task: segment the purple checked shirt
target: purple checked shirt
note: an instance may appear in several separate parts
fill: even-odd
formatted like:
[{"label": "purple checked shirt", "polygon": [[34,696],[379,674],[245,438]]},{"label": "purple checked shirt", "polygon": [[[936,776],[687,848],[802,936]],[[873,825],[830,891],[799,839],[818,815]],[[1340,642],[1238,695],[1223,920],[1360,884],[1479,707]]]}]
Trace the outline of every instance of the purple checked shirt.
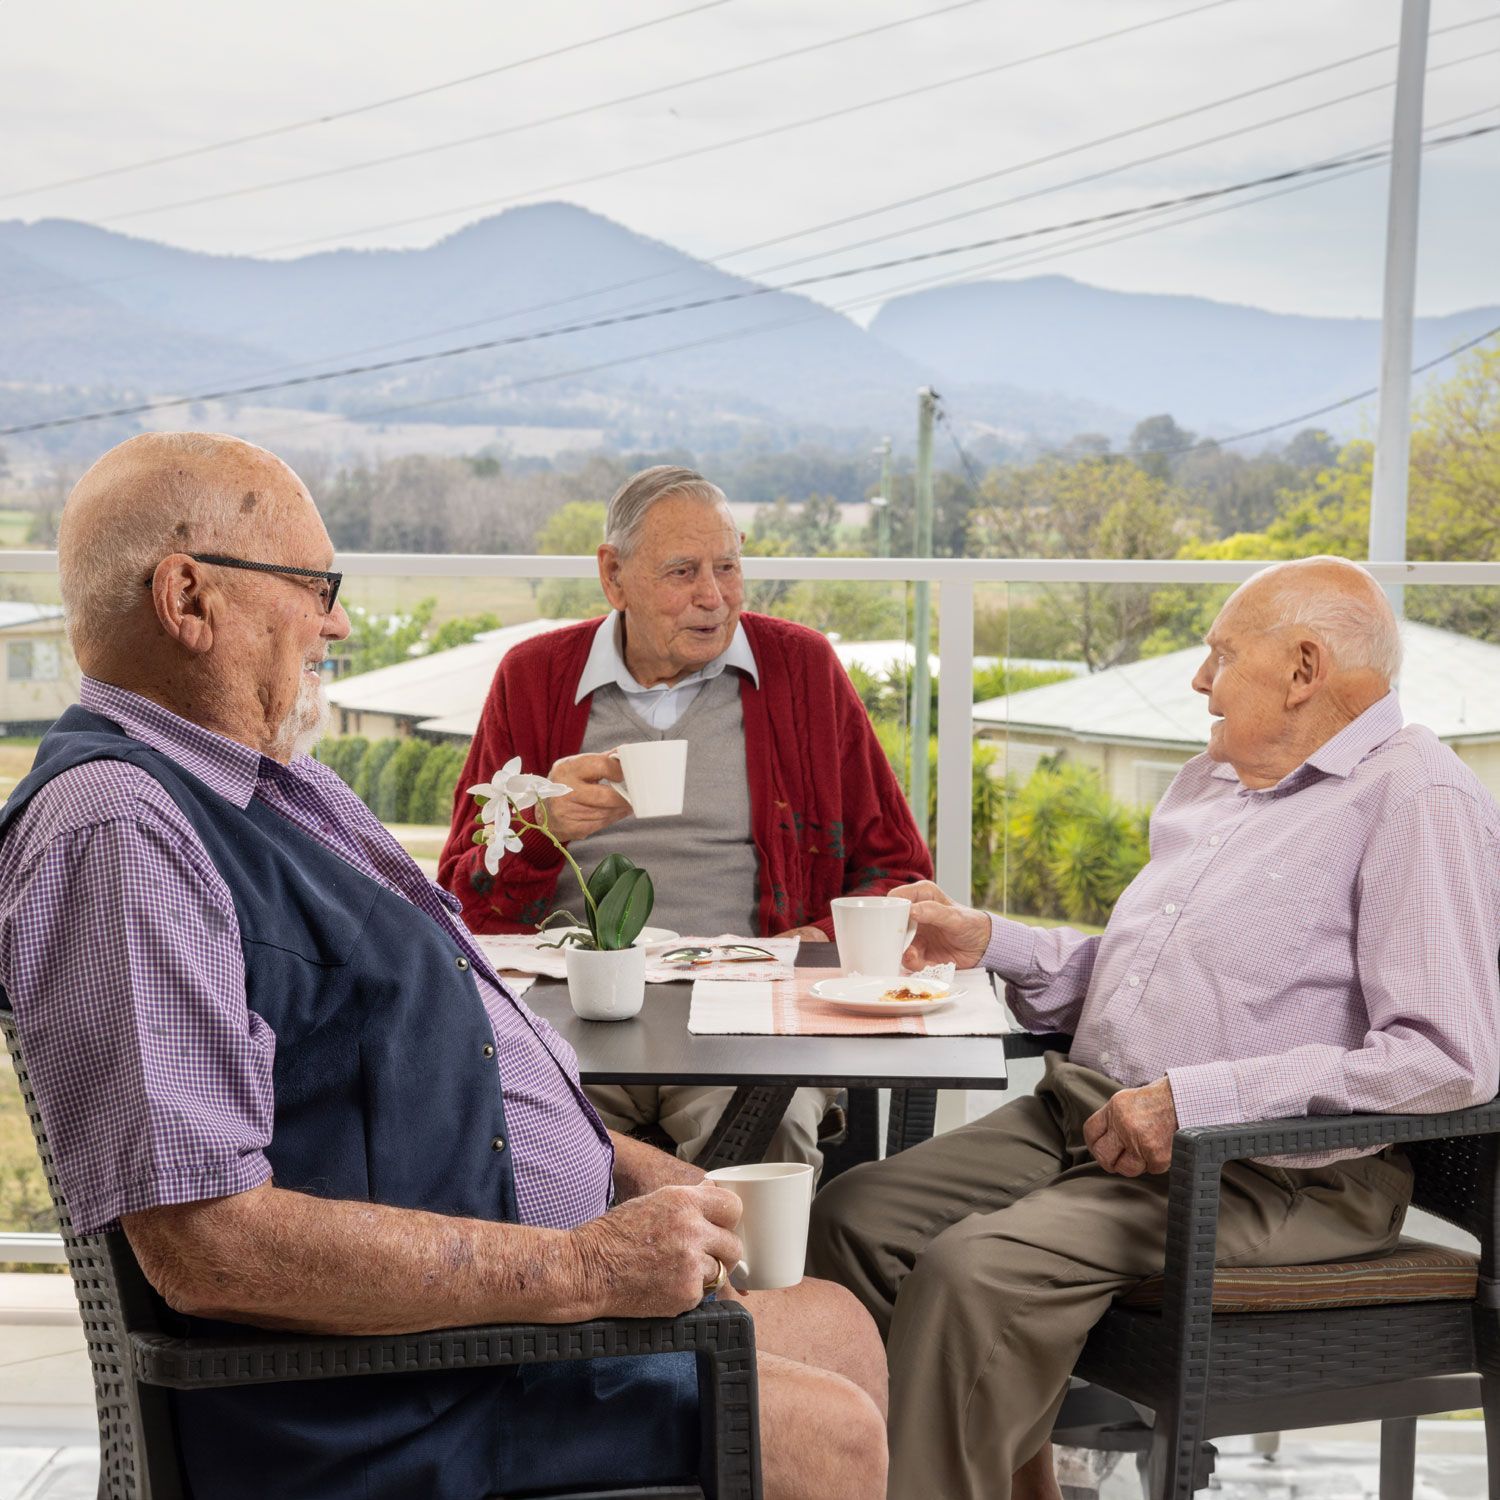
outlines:
[{"label": "purple checked shirt", "polygon": [[[0,848],[0,978],[12,1005],[76,1230],[95,1232],[138,1210],[246,1191],[271,1179],[265,1150],[275,1129],[272,1072],[275,1037],[246,1003],[244,963],[232,897],[185,816],[154,777],[124,762],[97,760],[63,773],[40,790]],[[334,772],[305,756],[287,766],[192,723],[137,695],[84,677],[81,704],[161,752],[240,808],[254,798],[444,927],[465,953],[495,1037],[521,1222],[570,1228],[605,1211],[613,1168],[613,1145],[580,1086],[574,1053],[549,1026],[506,990],[457,916],[458,902],[431,881]]]},{"label": "purple checked shirt", "polygon": [[1028,1029],[1073,1032],[1072,1059],[1134,1088],[1168,1076],[1182,1127],[1354,1112],[1438,1112],[1493,1098],[1500,1064],[1500,810],[1473,773],[1425,727],[1406,726],[1393,692],[1344,728],[1273,788],[1246,789],[1231,768],[1201,755],[1184,766],[1151,818],[1149,862],[1119,899],[1103,936],[1034,928],[995,917],[984,965],[1005,977],[1011,1006]]}]

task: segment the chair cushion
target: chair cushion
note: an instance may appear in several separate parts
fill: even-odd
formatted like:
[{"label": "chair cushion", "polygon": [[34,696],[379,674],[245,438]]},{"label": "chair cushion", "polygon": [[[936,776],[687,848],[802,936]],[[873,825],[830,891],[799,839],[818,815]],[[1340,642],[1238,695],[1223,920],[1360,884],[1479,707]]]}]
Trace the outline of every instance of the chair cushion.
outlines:
[{"label": "chair cushion", "polygon": [[[1215,1313],[1264,1313],[1427,1301],[1472,1301],[1477,1284],[1477,1257],[1470,1253],[1403,1238],[1392,1252],[1338,1262],[1296,1266],[1222,1267],[1215,1274],[1212,1306]],[[1158,1274],[1136,1285],[1118,1300],[1122,1307],[1160,1309],[1164,1300],[1164,1277]]]}]

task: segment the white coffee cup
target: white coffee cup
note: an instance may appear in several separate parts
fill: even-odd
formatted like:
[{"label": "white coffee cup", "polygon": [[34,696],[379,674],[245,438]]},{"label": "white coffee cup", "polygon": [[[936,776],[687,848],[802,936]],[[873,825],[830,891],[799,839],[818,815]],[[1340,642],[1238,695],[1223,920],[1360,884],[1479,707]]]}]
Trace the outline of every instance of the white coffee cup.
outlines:
[{"label": "white coffee cup", "polygon": [[758,1163],[721,1168],[707,1173],[708,1179],[734,1193],[741,1200],[743,1211],[737,1230],[743,1249],[743,1259],[730,1270],[730,1282],[736,1289],[753,1291],[788,1288],[799,1283],[803,1277],[813,1186],[813,1168],[807,1163]]},{"label": "white coffee cup", "polygon": [[902,955],[915,936],[916,924],[911,918],[911,902],[900,897],[836,897],[831,903],[837,945],[841,964],[849,973],[883,977],[900,975],[903,971],[901,961]]},{"label": "white coffee cup", "polygon": [[629,802],[636,817],[643,818],[680,815],[683,809],[688,741],[684,740],[664,740],[633,743],[618,747],[613,753],[622,768],[622,781],[607,783]]}]

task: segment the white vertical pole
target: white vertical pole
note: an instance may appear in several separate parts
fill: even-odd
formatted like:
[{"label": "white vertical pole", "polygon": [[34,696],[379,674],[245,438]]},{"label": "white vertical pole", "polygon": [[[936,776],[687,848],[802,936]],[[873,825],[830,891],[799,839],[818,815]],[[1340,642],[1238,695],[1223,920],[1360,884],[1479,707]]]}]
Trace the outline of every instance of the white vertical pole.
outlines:
[{"label": "white vertical pole", "polygon": [[[1406,557],[1414,300],[1420,205],[1421,143],[1430,0],[1403,0],[1398,58],[1388,202],[1378,426],[1374,459],[1368,557],[1373,561],[1404,561]],[[1386,590],[1398,615],[1403,610],[1404,587],[1389,584]]]},{"label": "white vertical pole", "polygon": [[[972,785],[974,752],[973,675],[975,584],[949,581],[940,585],[936,840],[936,879],[942,890],[966,906],[972,901]],[[940,1091],[934,1128],[939,1133],[967,1122],[967,1091]]]},{"label": "white vertical pole", "polygon": [[970,582],[944,582],[940,591],[936,840],[936,874],[938,884],[957,902],[968,906],[971,900],[972,860],[971,826],[974,731],[973,707],[974,585]]}]

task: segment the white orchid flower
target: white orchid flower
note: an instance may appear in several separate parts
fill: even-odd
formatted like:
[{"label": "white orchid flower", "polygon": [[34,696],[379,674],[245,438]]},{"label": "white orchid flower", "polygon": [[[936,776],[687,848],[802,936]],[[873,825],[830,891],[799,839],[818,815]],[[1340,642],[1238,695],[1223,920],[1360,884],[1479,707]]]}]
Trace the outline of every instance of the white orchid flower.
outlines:
[{"label": "white orchid flower", "polygon": [[468,788],[468,795],[486,799],[480,815],[485,823],[495,822],[502,800],[519,812],[534,807],[539,800],[569,794],[573,788],[539,775],[520,772],[521,758],[517,755],[495,772],[490,782]]},{"label": "white orchid flower", "polygon": [[541,799],[547,799],[571,793],[572,787],[554,782],[543,776],[532,774],[514,774],[505,781],[505,794],[516,809],[524,810],[533,806]]},{"label": "white orchid flower", "polygon": [[504,808],[504,814],[493,819],[483,831],[485,848],[484,864],[489,874],[496,874],[505,852],[520,852],[523,846],[520,831],[511,826],[511,810],[503,799],[497,799],[487,804],[487,808]]}]

